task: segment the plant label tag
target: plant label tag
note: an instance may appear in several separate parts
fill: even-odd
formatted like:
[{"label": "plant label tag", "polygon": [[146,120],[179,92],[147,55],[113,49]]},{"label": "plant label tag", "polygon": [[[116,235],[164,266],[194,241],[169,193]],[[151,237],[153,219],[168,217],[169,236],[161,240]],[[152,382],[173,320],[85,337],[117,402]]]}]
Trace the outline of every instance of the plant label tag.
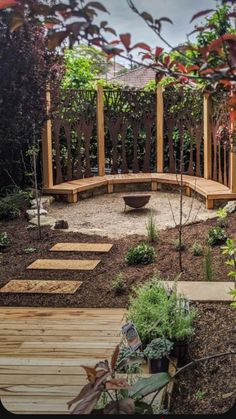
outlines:
[{"label": "plant label tag", "polygon": [[133,322],[129,321],[124,325],[122,327],[122,332],[124,335],[130,348],[135,351],[136,350],[142,345],[142,343],[136,328]]}]

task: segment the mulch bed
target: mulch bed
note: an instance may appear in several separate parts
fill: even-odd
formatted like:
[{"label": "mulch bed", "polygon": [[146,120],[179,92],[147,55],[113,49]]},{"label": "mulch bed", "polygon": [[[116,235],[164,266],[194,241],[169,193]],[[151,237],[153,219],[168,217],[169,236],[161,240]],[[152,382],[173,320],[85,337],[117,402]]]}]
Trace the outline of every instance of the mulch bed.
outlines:
[{"label": "mulch bed", "polygon": [[[82,285],[74,295],[16,294],[0,294],[0,306],[83,307],[127,307],[129,295],[132,291],[133,286],[146,280],[157,270],[161,273],[162,278],[173,279],[178,273],[178,254],[174,248],[173,242],[177,237],[177,229],[172,229],[160,232],[159,240],[155,247],[157,257],[155,263],[145,266],[127,266],[124,260],[125,254],[132,245],[144,240],[144,237],[132,236],[118,240],[65,232],[43,228],[43,237],[40,242],[37,237],[37,230],[27,230],[28,223],[22,218],[16,221],[0,223],[0,231],[6,231],[11,239],[12,244],[2,255],[0,261],[0,287],[13,278],[38,279],[66,279],[83,281]],[[236,369],[235,356],[213,360],[190,369],[180,376],[174,389],[172,400],[171,413],[180,414],[202,413],[206,414],[222,413],[230,409],[234,403],[236,384]],[[228,304],[202,304],[197,305],[199,315],[196,321],[196,331],[190,346],[191,357],[196,358],[235,349],[235,313]],[[193,256],[191,249],[192,244],[196,239],[205,246],[208,229],[216,224],[213,220],[184,227],[184,238],[187,248],[183,255],[183,262],[184,270],[181,280],[204,280],[202,264],[204,258]],[[94,271],[86,272],[61,271],[55,272],[26,271],[26,267],[38,258],[84,258],[89,259],[100,258],[101,262]],[[112,250],[106,254],[83,253],[79,255],[75,253],[52,253],[48,250],[58,242],[101,242],[114,243]],[[213,257],[214,281],[228,281],[225,258],[221,253],[220,247],[213,247]],[[123,272],[126,285],[125,292],[121,295],[116,295],[112,288],[112,281],[118,272]],[[229,216],[229,226],[227,230],[229,236],[236,239],[236,214]],[[31,254],[25,254],[24,249],[32,246],[37,250]]]},{"label": "mulch bed", "polygon": [[[225,413],[234,406],[236,410],[235,400],[236,396],[236,356],[231,356],[222,357],[198,364],[194,367],[185,370],[176,381],[171,401],[171,413],[180,414],[214,414]],[[195,325],[195,334],[190,345],[190,350],[189,352],[191,356],[188,360],[204,357],[218,353],[222,353],[232,351],[236,351],[236,337],[235,312],[226,304],[201,304],[196,304],[198,315]]]},{"label": "mulch bed", "polygon": [[[145,237],[137,236],[130,236],[117,240],[82,234],[56,230],[44,227],[41,241],[38,241],[37,230],[28,230],[26,221],[23,219],[15,221],[0,223],[0,231],[7,231],[12,243],[1,256],[0,286],[5,285],[9,280],[22,278],[29,279],[58,279],[83,281],[82,287],[73,295],[62,295],[52,296],[41,294],[37,295],[11,294],[0,295],[0,305],[29,306],[85,307],[125,307],[128,302],[128,297],[133,286],[144,281],[154,274],[155,270],[160,272],[163,279],[173,280],[179,272],[178,261],[178,254],[172,242],[177,238],[177,229],[170,229],[160,232],[160,236],[155,248],[157,257],[155,263],[144,266],[128,266],[124,259],[126,253],[131,246],[146,239]],[[208,229],[216,223],[213,219],[203,223],[198,223],[184,227],[184,240],[188,248],[183,254],[183,264],[184,270],[180,280],[204,280],[203,257],[194,257],[191,248],[193,242],[197,240],[204,245],[205,243]],[[94,271],[79,272],[69,271],[27,271],[26,267],[38,258],[79,259],[102,259]],[[114,243],[113,247],[109,253],[75,253],[49,252],[50,248],[58,242],[103,242]],[[219,246],[212,248],[213,257],[214,281],[229,281],[227,274],[228,269],[225,263],[226,258],[222,254]],[[125,292],[121,295],[116,295],[112,288],[112,281],[119,272],[123,273],[126,286]],[[233,213],[229,218],[228,234],[236,239],[236,217]],[[24,249],[30,247],[36,248],[35,253],[25,254]]]}]

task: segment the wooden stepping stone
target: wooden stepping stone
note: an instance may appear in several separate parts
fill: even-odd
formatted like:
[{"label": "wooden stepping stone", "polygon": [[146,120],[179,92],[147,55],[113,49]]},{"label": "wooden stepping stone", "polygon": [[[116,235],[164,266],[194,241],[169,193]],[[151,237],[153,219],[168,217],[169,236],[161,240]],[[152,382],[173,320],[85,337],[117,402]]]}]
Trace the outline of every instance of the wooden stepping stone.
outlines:
[{"label": "wooden stepping stone", "polygon": [[37,260],[27,267],[27,269],[34,269],[39,270],[37,269],[50,270],[94,270],[100,261],[101,260],[83,260],[63,259],[37,259]]},{"label": "wooden stepping stone", "polygon": [[66,252],[109,252],[114,244],[100,243],[57,243],[57,244],[53,246],[50,250],[51,251]]},{"label": "wooden stepping stone", "polygon": [[80,281],[44,280],[23,280],[20,279],[16,280],[12,280],[0,289],[0,293],[37,293],[58,294],[62,293],[65,294],[74,294],[81,285],[83,283]]},{"label": "wooden stepping stone", "polygon": [[[221,282],[191,281],[177,281],[177,293],[184,294],[187,299],[194,301],[214,302],[219,301],[233,301],[233,297],[229,293],[231,289],[234,289],[234,282]],[[164,281],[165,285],[172,288],[175,282],[172,281]]]}]

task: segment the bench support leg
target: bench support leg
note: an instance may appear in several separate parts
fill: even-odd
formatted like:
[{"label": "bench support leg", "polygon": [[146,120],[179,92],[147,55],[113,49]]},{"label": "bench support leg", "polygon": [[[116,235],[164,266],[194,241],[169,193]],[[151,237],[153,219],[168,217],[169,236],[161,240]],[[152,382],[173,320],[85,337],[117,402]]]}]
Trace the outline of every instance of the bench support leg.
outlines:
[{"label": "bench support leg", "polygon": [[212,199],[206,199],[206,208],[209,209],[213,209],[214,207],[214,200]]},{"label": "bench support leg", "polygon": [[67,199],[68,203],[77,203],[78,200],[77,193],[75,194],[71,194],[67,196]]},{"label": "bench support leg", "polygon": [[107,190],[108,194],[109,194],[113,193],[114,189],[114,185],[112,184],[108,184]]},{"label": "bench support leg", "polygon": [[151,191],[157,191],[157,189],[158,185],[156,181],[152,181],[151,184]]},{"label": "bench support leg", "polygon": [[190,187],[188,185],[186,188],[186,195],[189,197],[193,196],[192,195],[192,191]]}]

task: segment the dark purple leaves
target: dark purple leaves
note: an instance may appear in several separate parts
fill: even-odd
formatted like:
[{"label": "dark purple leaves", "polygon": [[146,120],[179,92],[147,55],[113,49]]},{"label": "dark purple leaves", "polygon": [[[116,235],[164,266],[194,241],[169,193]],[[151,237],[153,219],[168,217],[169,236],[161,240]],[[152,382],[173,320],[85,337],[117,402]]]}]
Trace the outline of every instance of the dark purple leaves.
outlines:
[{"label": "dark purple leaves", "polygon": [[126,34],[120,34],[120,39],[125,48],[129,51],[130,50],[131,36],[129,33],[124,33]]},{"label": "dark purple leaves", "polygon": [[200,16],[204,16],[212,12],[216,12],[215,11],[214,9],[206,9],[208,10],[201,11],[193,15],[192,20],[191,18],[190,23],[197,18],[202,17]]},{"label": "dark purple leaves", "polygon": [[93,1],[88,3],[87,2],[86,7],[88,6],[94,8],[103,12],[109,13],[105,7],[99,2],[93,2]]}]

